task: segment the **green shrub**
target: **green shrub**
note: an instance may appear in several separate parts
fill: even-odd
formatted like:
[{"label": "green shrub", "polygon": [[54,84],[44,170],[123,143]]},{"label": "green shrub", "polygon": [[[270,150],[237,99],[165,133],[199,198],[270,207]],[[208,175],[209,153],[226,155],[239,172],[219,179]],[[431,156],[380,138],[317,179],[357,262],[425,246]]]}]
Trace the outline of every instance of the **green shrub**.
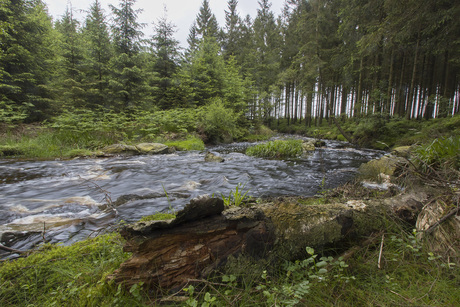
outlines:
[{"label": "green shrub", "polygon": [[302,152],[302,140],[276,140],[250,147],[246,151],[246,155],[267,158],[293,158],[301,156]]},{"label": "green shrub", "polygon": [[221,100],[215,99],[206,106],[201,109],[200,120],[200,126],[209,143],[221,143],[219,142],[229,143],[233,141],[238,135],[237,123],[240,116],[231,109],[225,107]]}]

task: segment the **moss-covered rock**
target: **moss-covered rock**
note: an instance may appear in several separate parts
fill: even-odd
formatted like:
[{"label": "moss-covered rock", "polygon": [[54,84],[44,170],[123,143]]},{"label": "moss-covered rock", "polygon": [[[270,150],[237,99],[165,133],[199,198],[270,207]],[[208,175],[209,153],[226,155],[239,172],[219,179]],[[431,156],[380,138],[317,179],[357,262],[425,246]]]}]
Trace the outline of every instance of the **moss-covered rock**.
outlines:
[{"label": "moss-covered rock", "polygon": [[394,148],[391,153],[396,156],[399,157],[405,158],[409,158],[412,151],[412,146],[400,146]]},{"label": "moss-covered rock", "polygon": [[102,150],[105,154],[112,155],[123,154],[130,155],[139,154],[139,150],[134,146],[122,144],[115,144],[104,147]]},{"label": "moss-covered rock", "polygon": [[303,152],[310,152],[315,150],[316,149],[315,144],[315,142],[311,140],[306,141],[302,142],[302,148]]},{"label": "moss-covered rock", "polygon": [[385,155],[378,159],[372,160],[367,163],[361,165],[359,169],[359,174],[362,179],[368,179],[373,180],[378,182],[382,182],[387,176],[393,176],[399,164],[405,162],[406,159],[392,155]]},{"label": "moss-covered rock", "polygon": [[205,155],[205,162],[215,162],[220,163],[225,161],[226,160],[222,157],[217,155],[210,152],[207,152]]},{"label": "moss-covered rock", "polygon": [[165,154],[169,152],[169,147],[163,144],[157,143],[140,143],[142,144],[138,144],[134,147],[139,151],[140,154]]}]

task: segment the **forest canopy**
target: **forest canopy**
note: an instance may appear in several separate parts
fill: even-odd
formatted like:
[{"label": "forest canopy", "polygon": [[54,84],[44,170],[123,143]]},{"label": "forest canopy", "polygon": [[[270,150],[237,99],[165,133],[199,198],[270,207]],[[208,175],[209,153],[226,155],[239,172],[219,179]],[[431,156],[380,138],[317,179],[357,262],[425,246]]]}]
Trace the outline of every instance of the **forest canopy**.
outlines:
[{"label": "forest canopy", "polygon": [[348,118],[375,114],[390,117],[420,118],[447,117],[458,113],[460,101],[460,2],[447,0],[308,0],[287,0],[279,17],[272,12],[270,0],[260,0],[256,18],[238,15],[238,0],[229,0],[224,24],[220,26],[207,1],[203,1],[190,30],[187,49],[183,50],[176,39],[174,23],[165,17],[153,21],[153,37],[144,37],[144,25],[138,22],[139,10],[134,8],[136,0],[120,0],[118,6],[110,6],[110,12],[103,11],[99,0],[94,0],[84,20],[77,20],[69,7],[61,18],[53,22],[42,0],[0,0],[0,123],[34,122],[46,120],[74,108],[112,112],[151,111],[178,108],[195,108],[218,103],[238,115],[250,120],[267,121],[274,118],[284,118],[292,122],[303,122],[308,126],[336,116]]}]

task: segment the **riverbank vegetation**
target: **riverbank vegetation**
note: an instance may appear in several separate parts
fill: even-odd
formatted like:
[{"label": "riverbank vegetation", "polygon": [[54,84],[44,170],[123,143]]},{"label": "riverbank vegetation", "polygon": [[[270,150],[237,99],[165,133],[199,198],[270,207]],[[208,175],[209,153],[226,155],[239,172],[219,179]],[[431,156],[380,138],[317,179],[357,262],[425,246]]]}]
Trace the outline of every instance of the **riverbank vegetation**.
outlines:
[{"label": "riverbank vegetation", "polygon": [[260,157],[265,158],[275,158],[279,159],[290,158],[297,158],[301,156],[303,151],[302,148],[302,140],[276,140],[260,144],[250,147],[246,150],[246,154],[250,156]]}]

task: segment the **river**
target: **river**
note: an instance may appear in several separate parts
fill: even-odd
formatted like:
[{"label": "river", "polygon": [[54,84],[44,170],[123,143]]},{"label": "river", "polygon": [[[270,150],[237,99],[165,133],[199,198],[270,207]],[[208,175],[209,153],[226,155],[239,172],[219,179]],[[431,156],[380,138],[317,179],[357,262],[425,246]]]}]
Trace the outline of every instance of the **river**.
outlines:
[{"label": "river", "polygon": [[205,152],[193,151],[162,155],[45,161],[0,160],[0,240],[2,244],[22,251],[33,248],[45,240],[52,243],[70,244],[96,234],[123,221],[130,222],[138,220],[143,216],[163,211],[179,210],[193,198],[205,194],[218,196],[227,195],[239,184],[244,185],[244,192],[249,190],[248,195],[255,197],[290,195],[312,196],[324,189],[336,187],[353,178],[360,164],[383,155],[378,151],[347,148],[340,142],[326,141],[326,146],[300,159],[273,160],[250,157],[243,153],[250,143],[237,143],[206,148],[226,158],[224,163],[204,162]]}]

